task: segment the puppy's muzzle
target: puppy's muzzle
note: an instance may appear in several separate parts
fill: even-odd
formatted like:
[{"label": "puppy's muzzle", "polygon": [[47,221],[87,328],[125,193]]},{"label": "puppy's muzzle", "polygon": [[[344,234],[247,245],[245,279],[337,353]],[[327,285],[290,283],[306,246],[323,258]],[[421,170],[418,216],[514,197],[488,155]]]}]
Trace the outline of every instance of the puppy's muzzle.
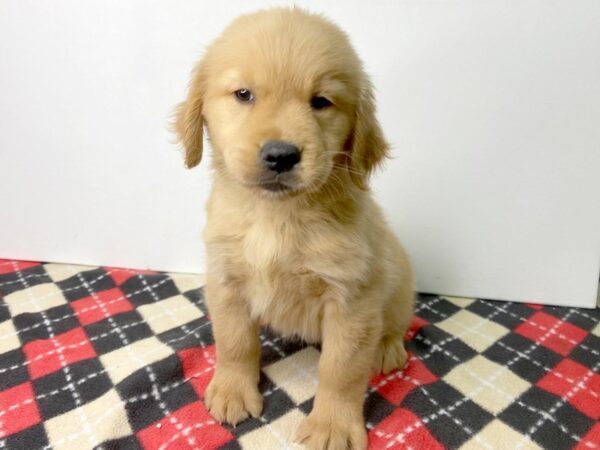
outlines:
[{"label": "puppy's muzzle", "polygon": [[278,174],[291,171],[295,165],[299,163],[301,158],[301,154],[299,148],[295,145],[291,143],[283,141],[274,140],[272,141],[267,141],[260,150],[260,156],[263,166],[267,169]]}]

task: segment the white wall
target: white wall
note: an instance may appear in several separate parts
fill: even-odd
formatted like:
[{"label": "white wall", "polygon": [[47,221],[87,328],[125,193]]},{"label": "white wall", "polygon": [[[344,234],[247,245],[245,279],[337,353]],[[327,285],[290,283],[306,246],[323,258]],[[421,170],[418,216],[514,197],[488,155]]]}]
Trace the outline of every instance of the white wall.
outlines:
[{"label": "white wall", "polygon": [[[390,220],[412,255],[421,291],[593,306],[600,261],[600,4],[597,0],[453,1],[386,2],[295,2],[328,14],[349,32],[378,89],[381,121],[395,149],[395,158],[375,180],[375,190],[387,209]],[[185,172],[166,125],[172,106],[183,98],[191,66],[206,46],[236,14],[279,2],[230,0],[226,2],[114,0],[0,1],[0,256],[186,271],[203,271],[203,252],[200,239],[208,181],[207,168]]]}]

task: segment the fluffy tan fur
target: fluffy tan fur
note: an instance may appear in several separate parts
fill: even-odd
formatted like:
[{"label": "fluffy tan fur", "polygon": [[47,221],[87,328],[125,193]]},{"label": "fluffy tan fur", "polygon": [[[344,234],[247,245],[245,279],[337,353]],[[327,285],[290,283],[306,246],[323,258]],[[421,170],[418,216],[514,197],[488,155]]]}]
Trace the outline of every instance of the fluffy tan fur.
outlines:
[{"label": "fluffy tan fur", "polygon": [[[201,162],[204,126],[207,130],[213,146],[214,185],[207,205],[208,219],[204,236],[208,255],[207,297],[217,349],[216,371],[204,398],[214,418],[234,424],[261,413],[262,399],[257,388],[259,377],[259,325],[265,323],[279,333],[323,344],[319,365],[319,384],[312,412],[299,427],[296,438],[310,449],[365,449],[367,444],[363,413],[364,394],[372,370],[386,372],[404,365],[407,359],[402,339],[411,319],[413,303],[412,274],[406,255],[386,224],[367,187],[369,173],[386,157],[388,148],[376,118],[372,87],[345,34],[329,21],[298,9],[273,9],[240,17],[209,47],[193,73],[188,98],[177,109],[175,128],[183,145],[188,168]],[[290,176],[291,190],[274,193],[260,187],[264,170],[258,155],[263,143],[274,139],[294,142],[301,150],[302,159]],[[310,100],[315,95],[327,97],[333,104],[325,109],[311,109]],[[241,103],[233,92],[247,88],[255,94],[253,102]]]}]

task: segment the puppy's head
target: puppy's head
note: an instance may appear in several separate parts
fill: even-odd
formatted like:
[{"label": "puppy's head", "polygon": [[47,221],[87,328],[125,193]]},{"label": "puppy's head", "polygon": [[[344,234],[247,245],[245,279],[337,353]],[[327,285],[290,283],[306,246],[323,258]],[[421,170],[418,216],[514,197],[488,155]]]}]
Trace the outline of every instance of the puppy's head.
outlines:
[{"label": "puppy's head", "polygon": [[187,100],[178,106],[176,114],[176,131],[184,147],[187,167],[199,164],[202,155],[203,127],[207,127],[214,150],[214,162],[217,173],[225,174],[250,189],[282,196],[316,191],[330,179],[334,170],[345,170],[359,187],[365,188],[368,175],[386,154],[387,147],[376,118],[372,88],[360,61],[343,31],[321,17],[296,9],[272,9],[241,17],[232,23],[208,49],[194,71]]}]

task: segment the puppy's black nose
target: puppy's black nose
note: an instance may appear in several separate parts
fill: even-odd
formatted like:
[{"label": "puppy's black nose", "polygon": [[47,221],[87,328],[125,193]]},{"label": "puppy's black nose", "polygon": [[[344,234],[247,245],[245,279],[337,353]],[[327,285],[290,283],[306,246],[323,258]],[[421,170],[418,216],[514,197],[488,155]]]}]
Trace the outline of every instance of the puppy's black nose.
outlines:
[{"label": "puppy's black nose", "polygon": [[264,166],[270,170],[280,173],[289,171],[301,160],[301,155],[298,147],[288,142],[275,140],[266,142],[262,147],[260,151],[260,157]]}]

